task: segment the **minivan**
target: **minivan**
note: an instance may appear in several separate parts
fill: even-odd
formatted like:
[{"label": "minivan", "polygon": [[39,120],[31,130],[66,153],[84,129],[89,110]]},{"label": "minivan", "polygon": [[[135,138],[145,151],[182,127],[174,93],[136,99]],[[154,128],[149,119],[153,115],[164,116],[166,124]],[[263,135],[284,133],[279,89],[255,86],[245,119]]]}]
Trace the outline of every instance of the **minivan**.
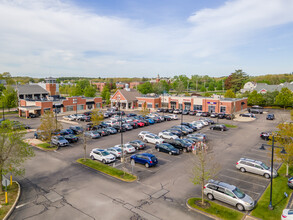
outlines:
[{"label": "minivan", "polygon": [[[271,177],[271,168],[265,165],[263,162],[246,158],[240,158],[240,159],[236,164],[236,168],[240,170],[242,172],[248,172],[256,174],[263,176],[268,179]],[[276,170],[274,168],[273,170],[273,178],[277,176],[278,174]]]},{"label": "minivan", "polygon": [[251,210],[255,207],[256,203],[251,197],[241,191],[240,189],[233,185],[231,185],[227,183],[222,182],[213,180],[209,180],[209,181],[204,187],[204,194],[211,200],[215,199],[220,201],[231,205],[236,207],[239,211]]}]

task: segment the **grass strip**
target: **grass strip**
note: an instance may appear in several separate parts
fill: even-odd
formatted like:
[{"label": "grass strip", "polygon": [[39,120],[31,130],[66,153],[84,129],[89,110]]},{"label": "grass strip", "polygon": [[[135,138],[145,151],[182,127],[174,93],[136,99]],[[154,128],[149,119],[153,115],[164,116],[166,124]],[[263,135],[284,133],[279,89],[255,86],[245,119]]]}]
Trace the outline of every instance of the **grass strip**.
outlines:
[{"label": "grass strip", "polygon": [[223,124],[227,127],[232,128],[236,128],[238,126],[229,124]]},{"label": "grass strip", "polygon": [[[0,219],[3,219],[9,211],[14,203],[17,197],[18,191],[18,186],[16,182],[13,182],[11,186],[9,185],[7,188],[8,199],[8,203],[6,205],[5,200],[5,192],[1,192],[0,195],[0,204],[2,207],[0,209]],[[5,187],[2,188],[5,189]]]},{"label": "grass strip", "polygon": [[201,211],[205,212],[222,219],[227,220],[240,220],[243,218],[244,214],[238,211],[222,206],[216,203],[211,201],[205,200],[206,203],[207,201],[210,205],[211,206],[207,208],[203,208],[195,204],[196,201],[200,201],[202,199],[200,198],[190,198],[188,201],[189,206],[190,206]]},{"label": "grass strip", "polygon": [[44,142],[45,143],[37,144],[37,147],[39,147],[45,150],[56,150],[57,148],[57,146],[53,146],[48,143]]},{"label": "grass strip", "polygon": [[[279,176],[273,179],[273,187],[272,200],[272,204],[274,208],[273,210],[269,210],[268,208],[270,199],[270,186],[267,188],[262,196],[259,200],[256,207],[251,213],[251,215],[262,219],[271,220],[280,219],[280,217],[284,208],[285,208],[291,193],[292,191],[287,185],[288,178],[285,176],[286,172],[286,166],[284,163],[279,170],[279,172],[278,170]],[[286,192],[289,196],[285,198],[284,192]]]},{"label": "grass strip", "polygon": [[124,176],[124,171],[121,170],[107,165],[100,162],[89,159],[85,159],[81,158],[77,160],[77,162],[94,169],[121,180],[129,182],[135,181],[137,178],[137,177],[129,173],[125,172],[125,174]]}]

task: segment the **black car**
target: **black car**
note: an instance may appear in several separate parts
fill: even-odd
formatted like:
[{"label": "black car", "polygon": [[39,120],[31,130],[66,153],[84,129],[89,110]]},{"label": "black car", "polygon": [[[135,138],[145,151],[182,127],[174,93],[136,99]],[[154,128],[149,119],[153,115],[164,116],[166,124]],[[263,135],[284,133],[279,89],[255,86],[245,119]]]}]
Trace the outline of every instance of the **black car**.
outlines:
[{"label": "black car", "polygon": [[129,144],[136,148],[136,150],[143,149],[146,147],[146,144],[140,140],[136,140],[128,142]]},{"label": "black car", "polygon": [[182,131],[183,134],[186,135],[190,133],[184,126],[178,125],[176,127],[176,125],[172,127],[172,129],[176,129]]},{"label": "black car", "polygon": [[163,112],[163,109],[162,108],[158,108],[157,111],[158,112]]},{"label": "black car", "polygon": [[181,124],[186,126],[192,129],[194,130],[192,131],[197,131],[197,128],[193,125],[187,122],[182,122]]},{"label": "black car", "polygon": [[129,122],[129,123],[134,129],[137,128],[138,128],[138,124],[137,123],[132,121],[133,122]]},{"label": "black car", "polygon": [[163,144],[157,144],[155,147],[155,148],[158,152],[162,152],[169,153],[171,155],[179,155],[180,153],[180,151],[170,144],[166,143],[161,143]]},{"label": "black car", "polygon": [[210,126],[211,131],[212,130],[227,131],[228,129],[225,125],[219,124],[214,125]]},{"label": "black car", "polygon": [[91,121],[91,117],[86,115],[84,115],[80,117],[79,120],[81,121],[90,122]]},{"label": "black car", "polygon": [[210,115],[210,113],[208,112],[202,112],[201,116],[204,117],[209,117]]},{"label": "black car", "polygon": [[189,115],[196,115],[197,112],[195,111],[189,111]]},{"label": "black car", "polygon": [[181,132],[181,130],[173,128],[167,130],[163,130],[169,132],[173,133],[173,134],[178,136],[179,137],[183,136],[183,132]]},{"label": "black car", "polygon": [[70,126],[69,129],[71,129],[74,133],[75,134],[79,134],[83,132],[83,128],[80,126]]},{"label": "black car", "polygon": [[123,127],[120,128],[120,125],[118,125],[114,124],[116,125],[111,126],[117,130],[117,132],[124,132],[127,130]]},{"label": "black car", "polygon": [[218,116],[219,119],[224,119],[226,115],[223,113],[219,113]]},{"label": "black car", "polygon": [[181,139],[177,139],[179,138],[175,139],[164,139],[164,143],[166,143],[170,144],[176,148],[183,151],[184,152],[188,152],[192,151],[192,144],[191,144],[188,142]]},{"label": "black car", "polygon": [[29,118],[35,118],[41,116],[39,114],[29,113]]},{"label": "black car", "polygon": [[189,114],[189,110],[183,110],[182,113],[184,115],[188,115]]},{"label": "black car", "polygon": [[174,109],[168,109],[169,114],[170,113],[173,113]]},{"label": "black car", "polygon": [[69,135],[65,135],[64,137],[69,143],[73,143],[78,141],[78,137],[76,137],[76,136],[72,134],[67,134]]},{"label": "black car", "polygon": [[138,115],[134,113],[130,113],[126,115],[128,116],[126,117],[134,117]]},{"label": "black car", "polygon": [[92,113],[92,111],[90,111],[82,113],[87,116],[90,116]]},{"label": "black car", "polygon": [[170,116],[164,116],[164,121],[171,121],[172,120]]},{"label": "black car", "polygon": [[235,118],[234,114],[225,114],[225,118],[228,120],[233,120]]},{"label": "black car", "polygon": [[261,132],[260,137],[264,140],[270,140],[270,136],[273,134],[270,132]]},{"label": "black car", "polygon": [[268,120],[274,120],[275,118],[274,114],[268,114],[266,118]]}]

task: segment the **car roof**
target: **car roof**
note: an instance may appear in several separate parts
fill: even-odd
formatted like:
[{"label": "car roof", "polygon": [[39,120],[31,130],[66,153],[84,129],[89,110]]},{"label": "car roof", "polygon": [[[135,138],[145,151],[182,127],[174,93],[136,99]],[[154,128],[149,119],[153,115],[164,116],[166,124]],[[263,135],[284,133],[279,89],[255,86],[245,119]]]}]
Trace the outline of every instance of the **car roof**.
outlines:
[{"label": "car roof", "polygon": [[138,154],[135,155],[141,155],[151,157],[155,156],[155,155],[148,153],[142,153]]},{"label": "car roof", "polygon": [[106,150],[103,149],[95,148],[91,151],[98,151],[102,152]]},{"label": "car roof", "polygon": [[213,180],[212,179],[207,182],[210,183],[211,183],[218,186],[223,187],[228,189],[233,190],[237,187],[235,186],[224,182]]},{"label": "car roof", "polygon": [[251,162],[258,163],[256,164],[261,164],[264,162],[260,161],[259,161],[247,158],[240,158],[240,160]]}]

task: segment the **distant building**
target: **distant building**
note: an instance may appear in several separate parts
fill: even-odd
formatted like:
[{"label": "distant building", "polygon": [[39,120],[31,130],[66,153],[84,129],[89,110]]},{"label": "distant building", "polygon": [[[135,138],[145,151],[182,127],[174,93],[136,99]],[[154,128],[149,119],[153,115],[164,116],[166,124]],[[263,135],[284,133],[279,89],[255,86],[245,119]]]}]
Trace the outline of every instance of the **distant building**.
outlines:
[{"label": "distant building", "polygon": [[106,82],[91,82],[91,84],[96,86],[97,87],[97,91],[98,89],[101,93],[102,91],[107,84]]},{"label": "distant building", "polygon": [[157,78],[153,79],[150,80],[150,83],[157,83],[161,81],[166,81],[169,85],[171,83],[171,79],[169,78],[163,77],[165,78],[160,77],[158,73]]},{"label": "distant building", "polygon": [[137,82],[131,82],[129,83],[129,87],[132,89],[137,89],[137,86],[142,84],[145,82],[141,82],[135,81]]},{"label": "distant building", "polygon": [[6,80],[0,80],[0,84],[3,84],[4,86],[8,84],[7,83]]},{"label": "distant building", "polygon": [[269,85],[266,83],[260,83],[248,82],[244,85],[243,89],[240,90],[241,93],[250,92],[254,91],[255,90],[259,93],[266,94],[264,93],[276,91],[281,91],[281,89],[286,87],[287,88],[291,90],[293,93],[293,82],[289,83],[288,82],[282,83],[278,85]]}]

